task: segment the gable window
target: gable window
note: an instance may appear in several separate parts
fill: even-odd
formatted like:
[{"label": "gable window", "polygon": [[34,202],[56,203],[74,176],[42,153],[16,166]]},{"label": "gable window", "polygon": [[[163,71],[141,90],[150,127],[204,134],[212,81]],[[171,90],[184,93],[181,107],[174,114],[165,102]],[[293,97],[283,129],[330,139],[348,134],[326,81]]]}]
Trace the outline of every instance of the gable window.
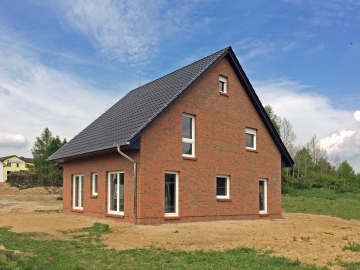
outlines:
[{"label": "gable window", "polygon": [[223,93],[227,93],[227,78],[222,76],[219,76],[219,92]]},{"label": "gable window", "polygon": [[230,185],[229,176],[217,176],[216,179],[216,197],[221,199],[222,198],[229,198],[230,196]]},{"label": "gable window", "polygon": [[92,190],[91,194],[94,196],[97,196],[98,194],[98,175],[97,173],[93,173],[92,176]]},{"label": "gable window", "polygon": [[82,210],[83,208],[83,175],[74,175],[73,178],[73,209],[75,209]]},{"label": "gable window", "polygon": [[256,150],[256,129],[246,128],[246,147],[247,149]]},{"label": "gable window", "polygon": [[178,173],[176,172],[166,172],[165,175],[165,206],[164,213],[165,211],[165,216],[178,216]]},{"label": "gable window", "polygon": [[108,173],[108,213],[114,214],[118,214],[123,215],[124,213],[124,172],[110,172],[112,173]]},{"label": "gable window", "polygon": [[182,155],[185,156],[190,157],[194,157],[195,155],[195,117],[190,115],[183,114],[182,117]]}]

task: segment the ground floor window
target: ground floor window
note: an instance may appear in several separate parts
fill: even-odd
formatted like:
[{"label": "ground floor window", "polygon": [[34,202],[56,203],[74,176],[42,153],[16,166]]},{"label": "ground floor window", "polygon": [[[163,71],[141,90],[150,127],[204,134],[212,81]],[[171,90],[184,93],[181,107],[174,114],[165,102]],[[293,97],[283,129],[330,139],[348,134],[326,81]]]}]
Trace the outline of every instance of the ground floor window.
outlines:
[{"label": "ground floor window", "polygon": [[93,173],[92,176],[92,194],[93,196],[97,196],[98,194],[98,175],[97,173]]},{"label": "ground floor window", "polygon": [[77,209],[82,210],[83,208],[83,182],[84,176],[82,175],[73,175],[73,189],[72,187],[73,193],[73,209]]},{"label": "ground floor window", "polygon": [[230,183],[229,176],[220,176],[220,175],[216,177],[216,197],[220,199],[223,198],[225,199],[230,197]]},{"label": "ground floor window", "polygon": [[259,212],[260,214],[264,214],[267,213],[267,180],[265,179],[260,179],[259,182]]},{"label": "ground floor window", "polygon": [[119,214],[124,214],[124,172],[110,172],[112,173],[108,173],[108,213]]},{"label": "ground floor window", "polygon": [[166,172],[165,175],[165,207],[164,212],[165,210],[165,216],[178,216],[178,173],[176,172]]}]

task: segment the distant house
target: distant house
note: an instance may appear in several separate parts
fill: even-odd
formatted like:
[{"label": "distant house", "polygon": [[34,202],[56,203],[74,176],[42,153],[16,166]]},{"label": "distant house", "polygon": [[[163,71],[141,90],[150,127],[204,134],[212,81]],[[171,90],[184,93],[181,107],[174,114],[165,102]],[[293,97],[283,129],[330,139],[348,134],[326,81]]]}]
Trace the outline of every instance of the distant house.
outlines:
[{"label": "distant house", "polygon": [[7,178],[7,176],[10,172],[25,171],[29,170],[29,168],[34,165],[32,164],[34,163],[32,158],[28,158],[20,157],[14,155],[10,156],[0,157],[0,182],[6,182]]},{"label": "distant house", "polygon": [[171,222],[273,218],[281,218],[281,167],[293,166],[293,161],[272,124],[254,90],[230,46],[136,89],[131,91],[48,159],[63,162],[64,166],[63,207],[65,212],[107,218],[140,224],[157,224]]}]

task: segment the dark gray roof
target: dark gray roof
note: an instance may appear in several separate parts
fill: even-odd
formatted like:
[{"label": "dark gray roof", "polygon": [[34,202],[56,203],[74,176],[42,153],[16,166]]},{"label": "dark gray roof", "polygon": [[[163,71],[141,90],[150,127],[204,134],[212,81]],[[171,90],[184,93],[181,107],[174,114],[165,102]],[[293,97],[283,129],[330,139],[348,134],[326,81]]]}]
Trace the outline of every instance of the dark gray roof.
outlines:
[{"label": "dark gray roof", "polygon": [[294,163],[267,115],[262,105],[231,48],[232,47],[228,47],[219,51],[171,73],[131,91],[92,123],[61,148],[47,159],[50,160],[58,160],[113,148],[117,145],[123,145],[134,142],[145,129],[179,97],[189,89],[201,78],[206,74],[208,70],[220,60],[226,56],[255,107],[279,149],[282,154],[282,160],[283,166],[292,166]]},{"label": "dark gray roof", "polygon": [[55,153],[49,157],[49,160],[54,160],[66,157],[110,148],[117,144],[123,144],[132,140],[137,135],[157,116],[183,92],[198,78],[207,71],[209,67],[222,57],[230,49],[228,47],[180,69],[131,91],[81,132]]}]

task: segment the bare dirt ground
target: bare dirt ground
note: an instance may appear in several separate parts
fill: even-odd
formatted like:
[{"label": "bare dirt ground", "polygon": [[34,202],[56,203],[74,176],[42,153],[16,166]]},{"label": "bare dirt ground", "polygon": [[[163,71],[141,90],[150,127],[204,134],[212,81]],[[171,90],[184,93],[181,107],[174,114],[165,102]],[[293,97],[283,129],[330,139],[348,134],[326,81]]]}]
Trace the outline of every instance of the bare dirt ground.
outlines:
[{"label": "bare dirt ground", "polygon": [[[225,221],[191,223],[181,224],[171,224],[155,226],[137,226],[109,220],[75,215],[68,215],[61,212],[62,202],[55,199],[61,195],[61,190],[50,190],[58,194],[51,194],[43,188],[38,188],[23,190],[0,188],[0,227],[10,226],[14,232],[45,232],[52,238],[62,238],[67,237],[59,231],[78,229],[91,226],[95,222],[107,223],[112,228],[113,233],[103,237],[104,243],[110,247],[120,250],[153,246],[190,251],[199,249],[208,250],[223,250],[243,246],[263,250],[273,250],[273,255],[282,256],[294,260],[298,259],[302,262],[323,266],[331,262],[336,264],[336,257],[345,262],[360,261],[359,253],[348,251],[343,251],[342,247],[350,241],[360,243],[360,220],[345,220],[338,218],[326,216],[305,214],[283,213],[283,219],[269,220]],[[335,265],[331,269],[342,269]]]}]

